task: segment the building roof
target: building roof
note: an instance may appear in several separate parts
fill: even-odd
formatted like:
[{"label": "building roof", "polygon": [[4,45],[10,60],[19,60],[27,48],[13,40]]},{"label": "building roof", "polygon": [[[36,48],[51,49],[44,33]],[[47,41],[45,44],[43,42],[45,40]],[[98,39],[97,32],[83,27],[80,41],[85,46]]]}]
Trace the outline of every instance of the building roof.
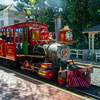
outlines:
[{"label": "building roof", "polygon": [[0,3],[0,11],[2,11],[8,6],[4,5],[1,5]]},{"label": "building roof", "polygon": [[100,31],[100,25],[96,25],[98,26],[94,26],[86,30],[82,31],[82,33],[99,33]]},{"label": "building roof", "polygon": [[20,9],[19,9],[15,6],[12,4],[8,5],[0,5],[0,11],[4,11],[11,10],[16,11],[20,11]]}]

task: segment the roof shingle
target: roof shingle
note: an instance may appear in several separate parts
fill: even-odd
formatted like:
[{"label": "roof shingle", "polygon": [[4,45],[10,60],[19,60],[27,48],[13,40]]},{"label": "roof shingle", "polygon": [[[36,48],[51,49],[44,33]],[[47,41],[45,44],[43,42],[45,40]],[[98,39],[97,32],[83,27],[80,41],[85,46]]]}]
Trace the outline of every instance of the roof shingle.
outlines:
[{"label": "roof shingle", "polygon": [[100,25],[96,25],[98,26],[94,26],[86,30],[83,30],[82,33],[95,32],[96,32],[100,31]]},{"label": "roof shingle", "polygon": [[0,5],[0,11],[2,11],[8,6],[5,5]]}]

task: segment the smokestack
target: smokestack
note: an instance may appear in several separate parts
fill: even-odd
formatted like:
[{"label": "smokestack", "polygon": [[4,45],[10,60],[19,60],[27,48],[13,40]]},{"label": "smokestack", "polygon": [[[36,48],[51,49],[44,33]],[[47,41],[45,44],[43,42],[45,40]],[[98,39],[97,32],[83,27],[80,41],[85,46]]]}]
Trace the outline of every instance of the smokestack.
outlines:
[{"label": "smokestack", "polygon": [[59,32],[61,28],[61,15],[54,15],[55,21],[55,30],[56,38],[56,42],[60,41],[59,40]]}]

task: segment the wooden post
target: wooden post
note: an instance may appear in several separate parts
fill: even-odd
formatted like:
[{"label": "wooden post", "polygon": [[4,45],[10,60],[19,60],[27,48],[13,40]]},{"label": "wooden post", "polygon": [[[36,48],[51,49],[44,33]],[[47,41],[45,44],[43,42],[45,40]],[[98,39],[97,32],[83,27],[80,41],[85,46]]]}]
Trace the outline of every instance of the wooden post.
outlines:
[{"label": "wooden post", "polygon": [[92,35],[92,53],[94,53],[94,32]]},{"label": "wooden post", "polygon": [[78,50],[77,49],[76,53],[77,51],[76,58],[78,58]]},{"label": "wooden post", "polygon": [[88,36],[89,40],[89,51],[91,48],[90,44],[91,46],[90,40],[91,34],[88,33],[89,38]]}]

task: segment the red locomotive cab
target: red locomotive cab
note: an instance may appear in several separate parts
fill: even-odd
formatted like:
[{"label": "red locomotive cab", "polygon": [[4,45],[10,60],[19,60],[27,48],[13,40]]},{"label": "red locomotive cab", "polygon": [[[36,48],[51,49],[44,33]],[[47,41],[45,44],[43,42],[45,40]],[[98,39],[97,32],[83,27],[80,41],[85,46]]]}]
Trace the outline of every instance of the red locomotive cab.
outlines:
[{"label": "red locomotive cab", "polygon": [[40,28],[32,28],[31,31],[31,36],[33,40],[38,39],[40,39]]},{"label": "red locomotive cab", "polygon": [[49,34],[49,40],[53,40],[54,39],[54,35],[51,31]]},{"label": "red locomotive cab", "polygon": [[36,44],[38,44],[38,40],[40,40],[40,28],[32,28],[31,30],[31,34],[30,39],[31,37],[30,42],[30,46],[32,46]]},{"label": "red locomotive cab", "polygon": [[49,32],[44,29],[41,33],[41,44],[48,43],[49,37]]},{"label": "red locomotive cab", "polygon": [[49,34],[49,32],[45,30],[44,29],[41,33],[41,40],[48,40]]},{"label": "red locomotive cab", "polygon": [[73,31],[69,28],[70,27],[66,25],[66,27],[65,25],[63,30],[60,30],[59,38],[59,42],[65,43],[66,42],[72,42],[73,40]]}]

